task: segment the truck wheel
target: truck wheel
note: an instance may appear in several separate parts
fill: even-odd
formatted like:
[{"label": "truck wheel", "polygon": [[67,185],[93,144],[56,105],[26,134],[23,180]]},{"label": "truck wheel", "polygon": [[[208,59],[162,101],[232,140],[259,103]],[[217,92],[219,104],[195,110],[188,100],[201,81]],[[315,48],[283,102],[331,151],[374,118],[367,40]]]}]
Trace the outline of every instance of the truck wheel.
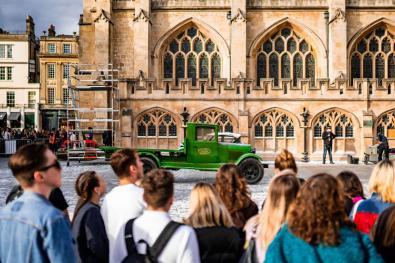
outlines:
[{"label": "truck wheel", "polygon": [[249,184],[257,184],[263,177],[264,173],[264,169],[262,165],[257,159],[252,158],[248,158],[244,160],[239,164],[239,166],[241,171],[246,180]]},{"label": "truck wheel", "polygon": [[144,173],[145,174],[158,167],[155,161],[148,157],[142,157],[140,158],[143,163],[143,167]]}]

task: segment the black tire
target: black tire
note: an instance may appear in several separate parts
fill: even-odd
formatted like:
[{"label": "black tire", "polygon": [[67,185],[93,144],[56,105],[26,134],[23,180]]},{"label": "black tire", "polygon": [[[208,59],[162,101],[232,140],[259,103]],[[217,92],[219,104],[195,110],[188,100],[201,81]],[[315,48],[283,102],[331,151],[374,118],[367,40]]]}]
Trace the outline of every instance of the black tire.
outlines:
[{"label": "black tire", "polygon": [[257,159],[252,158],[248,158],[244,160],[239,164],[239,167],[243,176],[245,177],[246,181],[250,184],[256,184],[260,182],[264,175],[264,169],[262,165]]},{"label": "black tire", "polygon": [[148,157],[142,157],[140,158],[143,163],[143,169],[145,175],[147,173],[154,169],[158,168],[158,166],[155,161],[152,158]]}]

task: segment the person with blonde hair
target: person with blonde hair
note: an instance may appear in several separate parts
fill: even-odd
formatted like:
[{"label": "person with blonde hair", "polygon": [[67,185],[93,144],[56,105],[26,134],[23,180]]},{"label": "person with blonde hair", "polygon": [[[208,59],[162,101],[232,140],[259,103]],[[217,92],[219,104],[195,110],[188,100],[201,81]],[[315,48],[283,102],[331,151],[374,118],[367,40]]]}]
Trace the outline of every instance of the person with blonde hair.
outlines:
[{"label": "person with blonde hair", "polygon": [[215,189],[212,185],[205,183],[197,183],[191,192],[190,211],[191,211],[189,216],[185,221],[185,223],[193,227],[197,235],[200,250],[201,262],[238,262],[242,253],[243,243],[242,232],[233,226],[233,221],[226,207],[218,195]]},{"label": "person with blonde hair", "polygon": [[387,160],[383,160],[376,165],[373,170],[369,182],[369,192],[373,195],[368,199],[360,202],[358,206],[355,209],[354,221],[359,231],[369,234],[375,223],[379,215],[387,208],[395,204],[395,162]]},{"label": "person with blonde hair", "polygon": [[258,208],[256,204],[252,201],[250,197],[250,193],[248,189],[246,181],[241,172],[239,167],[233,164],[224,164],[218,171],[216,175],[215,183],[215,187],[221,199],[225,205],[229,212],[232,218],[235,227],[242,229],[249,218],[253,217],[254,215],[258,214]]},{"label": "person with blonde hair", "polygon": [[290,205],[296,197],[300,187],[298,179],[293,175],[290,174],[276,177],[272,180],[269,186],[268,195],[262,211],[260,214],[250,219],[246,225],[245,229],[246,231],[246,238],[248,243],[255,242],[255,248],[256,260],[259,262],[263,262],[265,255],[265,251],[280,229],[285,220],[288,209]]}]

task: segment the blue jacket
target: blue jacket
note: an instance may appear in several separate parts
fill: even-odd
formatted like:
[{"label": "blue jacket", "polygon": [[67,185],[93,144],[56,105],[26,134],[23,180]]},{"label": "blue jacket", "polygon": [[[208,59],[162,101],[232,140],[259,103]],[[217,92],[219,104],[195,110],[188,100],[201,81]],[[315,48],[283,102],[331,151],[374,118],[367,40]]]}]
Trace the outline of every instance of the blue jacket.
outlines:
[{"label": "blue jacket", "polygon": [[368,236],[357,231],[344,226],[340,230],[341,243],[337,246],[329,246],[321,245],[315,246],[308,243],[290,232],[287,225],[284,225],[268,248],[265,262],[269,263],[274,262],[278,263],[283,262],[306,263],[374,263],[383,263],[381,256],[379,256],[373,244]]},{"label": "blue jacket", "polygon": [[73,247],[73,241],[69,225],[61,211],[53,207],[49,201],[43,196],[30,192],[25,192],[20,198],[10,203],[6,206],[0,209],[0,263],[6,263],[10,262],[15,263],[30,262],[28,263],[43,262],[68,262],[72,263],[75,262],[75,255]]}]

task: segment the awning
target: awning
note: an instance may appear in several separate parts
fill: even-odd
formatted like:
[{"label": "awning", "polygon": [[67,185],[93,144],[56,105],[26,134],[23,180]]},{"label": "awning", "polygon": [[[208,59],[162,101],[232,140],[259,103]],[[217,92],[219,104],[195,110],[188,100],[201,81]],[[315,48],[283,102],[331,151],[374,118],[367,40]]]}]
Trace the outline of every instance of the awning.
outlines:
[{"label": "awning", "polygon": [[10,121],[18,121],[20,119],[21,115],[21,113],[19,112],[11,112],[9,118]]},{"label": "awning", "polygon": [[4,120],[5,116],[6,118],[7,113],[5,112],[0,112],[0,120]]}]

